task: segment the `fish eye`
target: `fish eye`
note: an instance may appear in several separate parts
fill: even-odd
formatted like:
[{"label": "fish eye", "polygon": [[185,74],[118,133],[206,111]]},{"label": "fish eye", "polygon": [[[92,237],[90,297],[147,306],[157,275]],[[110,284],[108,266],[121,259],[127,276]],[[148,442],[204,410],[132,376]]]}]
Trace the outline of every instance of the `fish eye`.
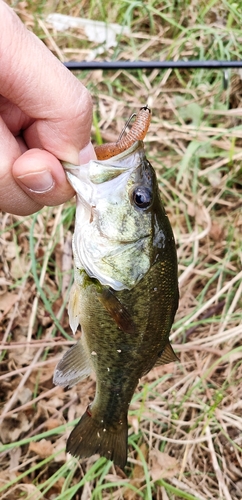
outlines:
[{"label": "fish eye", "polygon": [[140,187],[135,187],[132,193],[132,199],[134,203],[138,208],[144,209],[149,208],[152,203],[152,193],[148,187],[142,186]]}]

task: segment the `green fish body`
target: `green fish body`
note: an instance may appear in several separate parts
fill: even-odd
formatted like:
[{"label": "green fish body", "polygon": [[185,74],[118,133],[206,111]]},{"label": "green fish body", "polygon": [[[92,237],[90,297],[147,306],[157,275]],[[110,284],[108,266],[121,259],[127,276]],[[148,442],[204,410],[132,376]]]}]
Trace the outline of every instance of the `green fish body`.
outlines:
[{"label": "green fish body", "polygon": [[94,370],[96,377],[96,392],[94,400],[71,433],[67,442],[67,451],[78,457],[88,457],[96,453],[114,461],[121,469],[126,465],[128,431],[127,416],[129,405],[140,378],[154,366],[178,360],[169,342],[169,334],[178,305],[177,257],[173,232],[161,201],[155,172],[145,156],[143,142],[138,141],[124,153],[105,161],[94,161],[83,167],[75,167],[65,164],[68,177],[77,194],[77,211],[73,246],[75,265],[75,282],[72,292],[69,307],[70,323],[74,334],[80,322],[82,330],[82,339],[66,353],[56,367],[54,383],[63,386],[72,386]]}]

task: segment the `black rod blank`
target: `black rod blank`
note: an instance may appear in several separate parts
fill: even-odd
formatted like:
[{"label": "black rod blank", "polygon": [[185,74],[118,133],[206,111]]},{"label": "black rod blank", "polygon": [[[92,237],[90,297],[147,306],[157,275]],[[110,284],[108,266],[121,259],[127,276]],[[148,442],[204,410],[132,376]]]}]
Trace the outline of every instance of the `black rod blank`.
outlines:
[{"label": "black rod blank", "polygon": [[122,69],[126,70],[149,69],[214,69],[237,68],[242,68],[242,60],[235,61],[205,60],[187,60],[189,61],[182,60],[174,61],[170,60],[162,61],[127,61],[121,60],[119,61],[73,61],[65,62],[64,65],[70,70],[96,70],[100,69],[105,70],[118,70]]}]

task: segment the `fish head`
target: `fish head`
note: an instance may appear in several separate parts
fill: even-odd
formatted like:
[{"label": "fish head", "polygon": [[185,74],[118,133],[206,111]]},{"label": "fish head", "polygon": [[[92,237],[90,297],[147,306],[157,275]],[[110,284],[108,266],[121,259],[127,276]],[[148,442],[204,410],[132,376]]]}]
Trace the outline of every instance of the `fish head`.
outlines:
[{"label": "fish head", "polygon": [[[73,250],[78,282],[78,272],[84,269],[91,278],[95,278],[103,285],[109,285],[113,290],[132,289],[148,271],[154,261],[154,247],[161,243],[162,237],[161,230],[157,237],[157,212],[159,216],[160,204],[159,192],[155,172],[145,156],[143,142],[137,141],[131,148],[116,156],[104,161],[92,160],[86,165],[76,167],[67,163],[63,163],[69,181],[75,190],[77,197],[76,221],[73,242]],[[154,238],[158,241],[154,244]]]}]

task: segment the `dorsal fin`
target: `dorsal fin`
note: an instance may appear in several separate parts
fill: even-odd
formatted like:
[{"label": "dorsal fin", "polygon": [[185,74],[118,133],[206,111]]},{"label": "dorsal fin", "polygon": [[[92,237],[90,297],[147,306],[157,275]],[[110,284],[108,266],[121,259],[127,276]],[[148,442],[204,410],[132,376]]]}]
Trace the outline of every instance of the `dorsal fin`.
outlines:
[{"label": "dorsal fin", "polygon": [[170,363],[170,362],[179,361],[180,361],[179,359],[173,350],[172,346],[171,346],[170,342],[167,342],[167,343],[161,354],[158,358],[154,366],[158,366]]}]

